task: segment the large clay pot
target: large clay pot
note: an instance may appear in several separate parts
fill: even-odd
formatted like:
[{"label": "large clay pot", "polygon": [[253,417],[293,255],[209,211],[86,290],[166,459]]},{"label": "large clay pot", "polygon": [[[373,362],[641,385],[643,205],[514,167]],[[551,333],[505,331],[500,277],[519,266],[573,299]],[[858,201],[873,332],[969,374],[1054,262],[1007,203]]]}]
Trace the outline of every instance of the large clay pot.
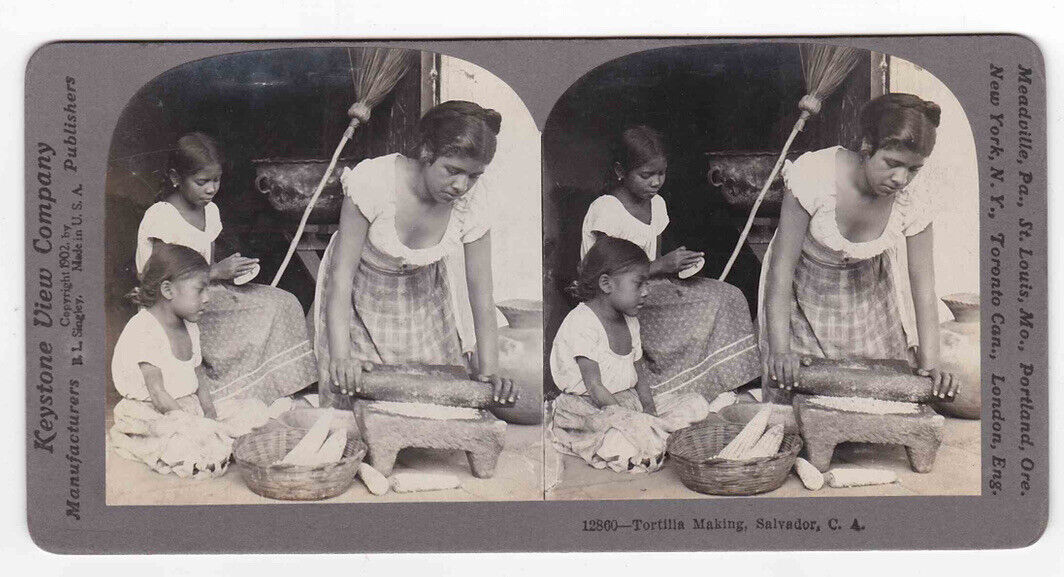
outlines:
[{"label": "large clay pot", "polygon": [[[738,213],[744,216],[749,212],[778,158],[779,152],[745,152],[728,151],[706,153],[707,165],[707,179],[712,188],[718,189],[725,203]],[[764,199],[759,211],[759,216],[778,216],[782,202],[784,187],[782,175],[777,175]],[[800,151],[791,151],[787,156],[792,161],[800,155]]]},{"label": "large clay pot", "polygon": [[514,407],[491,409],[494,414],[505,421],[516,424],[534,425],[542,422],[543,354],[542,322],[543,316],[541,302],[522,299],[514,299],[496,304],[509,325],[499,329],[499,356],[500,372],[513,379],[519,391],[519,398]]},{"label": "large clay pot", "polygon": [[935,408],[941,413],[959,418],[972,419],[979,419],[981,415],[981,355],[980,332],[980,303],[978,294],[966,293],[951,294],[942,299],[954,316],[954,320],[945,322],[941,325],[940,334],[941,348],[940,352],[941,368],[961,377],[961,389],[956,399],[951,403],[938,403]]},{"label": "large clay pot", "polygon": [[[286,219],[299,221],[328,166],[328,160],[316,159],[258,159],[252,161],[256,170],[254,185],[257,190],[266,197],[271,206]],[[352,158],[339,159],[333,172],[326,181],[324,188],[315,205],[308,220],[310,224],[338,223],[343,197],[340,177],[344,169],[356,166],[358,159]]]}]

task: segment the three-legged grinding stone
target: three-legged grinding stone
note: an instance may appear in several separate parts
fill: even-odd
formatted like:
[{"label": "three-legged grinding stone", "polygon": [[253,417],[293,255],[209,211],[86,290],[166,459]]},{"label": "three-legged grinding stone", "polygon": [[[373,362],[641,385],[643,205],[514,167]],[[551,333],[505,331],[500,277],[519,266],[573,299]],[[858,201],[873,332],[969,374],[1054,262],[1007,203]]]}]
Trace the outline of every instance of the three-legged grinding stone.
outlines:
[{"label": "three-legged grinding stone", "polygon": [[466,453],[473,475],[479,478],[487,478],[493,475],[498,458],[504,446],[506,424],[486,411],[479,411],[480,417],[476,419],[434,419],[394,414],[375,407],[375,403],[368,401],[358,401],[355,407],[363,437],[368,446],[367,460],[370,465],[386,476],[390,475],[400,449],[410,447],[446,450],[460,450]]},{"label": "three-legged grinding stone", "polygon": [[835,447],[838,443],[850,441],[885,444],[904,445],[912,470],[921,473],[931,472],[943,435],[945,419],[928,406],[920,404],[918,412],[902,414],[876,414],[847,411],[825,407],[812,403],[807,395],[795,394],[793,400],[796,417],[804,440],[809,462],[822,472],[828,470]]}]

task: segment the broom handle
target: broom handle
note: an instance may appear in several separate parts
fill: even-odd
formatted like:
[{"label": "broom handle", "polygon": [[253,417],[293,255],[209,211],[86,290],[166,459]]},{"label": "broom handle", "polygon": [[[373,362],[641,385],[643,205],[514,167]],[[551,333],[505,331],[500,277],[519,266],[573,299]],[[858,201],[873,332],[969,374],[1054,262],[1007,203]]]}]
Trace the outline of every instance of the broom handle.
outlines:
[{"label": "broom handle", "polygon": [[347,142],[353,137],[354,131],[362,121],[357,117],[353,117],[342,137],[331,158],[329,165],[318,184],[305,209],[292,241],[282,262],[271,283],[271,287],[276,287],[287,267],[300,241],[308,219],[323,189],[326,182],[333,171],[340,155]]},{"label": "broom handle", "polygon": [[768,178],[761,189],[755,201],[736,245],[718,280],[725,281],[751,229],[758,210],[771,185],[779,172],[785,160],[788,151],[798,133],[803,129],[807,119],[811,115],[808,111],[803,110],[784,145],[783,149]]}]

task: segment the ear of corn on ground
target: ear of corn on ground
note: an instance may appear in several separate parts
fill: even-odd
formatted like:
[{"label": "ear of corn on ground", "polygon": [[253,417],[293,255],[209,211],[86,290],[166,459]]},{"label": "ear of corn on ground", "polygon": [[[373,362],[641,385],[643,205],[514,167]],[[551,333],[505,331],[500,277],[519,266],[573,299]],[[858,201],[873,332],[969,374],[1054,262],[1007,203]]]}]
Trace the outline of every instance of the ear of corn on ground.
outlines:
[{"label": "ear of corn on ground", "polygon": [[895,483],[898,479],[896,473],[890,470],[866,468],[837,468],[829,471],[825,474],[825,479],[829,486],[836,488],[862,486]]},{"label": "ear of corn on ground", "polygon": [[398,493],[452,489],[461,486],[458,477],[452,474],[415,472],[401,472],[393,475],[391,479],[392,488]]},{"label": "ear of corn on ground", "polygon": [[358,475],[369,491],[375,495],[382,495],[388,492],[391,485],[386,477],[366,462],[363,462],[359,464]]},{"label": "ear of corn on ground", "polygon": [[803,484],[807,489],[815,491],[821,489],[825,482],[824,476],[815,466],[799,456],[796,460],[794,467]]}]

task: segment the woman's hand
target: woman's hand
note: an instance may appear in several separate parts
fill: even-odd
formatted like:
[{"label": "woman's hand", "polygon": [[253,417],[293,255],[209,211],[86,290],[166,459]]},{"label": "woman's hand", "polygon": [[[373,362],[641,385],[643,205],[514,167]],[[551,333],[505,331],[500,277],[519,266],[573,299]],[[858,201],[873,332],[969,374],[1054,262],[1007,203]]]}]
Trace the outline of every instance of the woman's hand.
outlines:
[{"label": "woman's hand", "polygon": [[704,257],[704,253],[688,250],[682,246],[656,259],[652,264],[653,272],[661,274],[674,274],[680,271],[695,265]]},{"label": "woman's hand", "polygon": [[931,378],[934,384],[932,392],[934,396],[943,399],[954,399],[960,388],[960,380],[958,376],[946,371],[942,371],[937,368],[917,368],[915,372],[917,375]]},{"label": "woman's hand", "polygon": [[474,379],[478,381],[492,384],[493,390],[493,400],[497,403],[504,405],[511,406],[515,404],[518,398],[519,393],[514,386],[513,380],[496,374],[486,375],[482,374],[474,375]]},{"label": "woman's hand", "polygon": [[375,366],[370,362],[353,359],[340,359],[330,358],[329,363],[320,368],[319,382],[323,381],[333,389],[347,396],[353,396],[362,392],[362,376],[364,372],[371,372]]},{"label": "woman's hand", "polygon": [[775,387],[790,391],[796,385],[800,383],[801,366],[809,366],[810,360],[790,351],[784,352],[770,352],[764,362],[768,378]]},{"label": "woman's hand", "polygon": [[214,280],[231,280],[247,273],[251,272],[258,263],[260,259],[243,257],[238,252],[214,264],[211,268],[211,278]]}]

